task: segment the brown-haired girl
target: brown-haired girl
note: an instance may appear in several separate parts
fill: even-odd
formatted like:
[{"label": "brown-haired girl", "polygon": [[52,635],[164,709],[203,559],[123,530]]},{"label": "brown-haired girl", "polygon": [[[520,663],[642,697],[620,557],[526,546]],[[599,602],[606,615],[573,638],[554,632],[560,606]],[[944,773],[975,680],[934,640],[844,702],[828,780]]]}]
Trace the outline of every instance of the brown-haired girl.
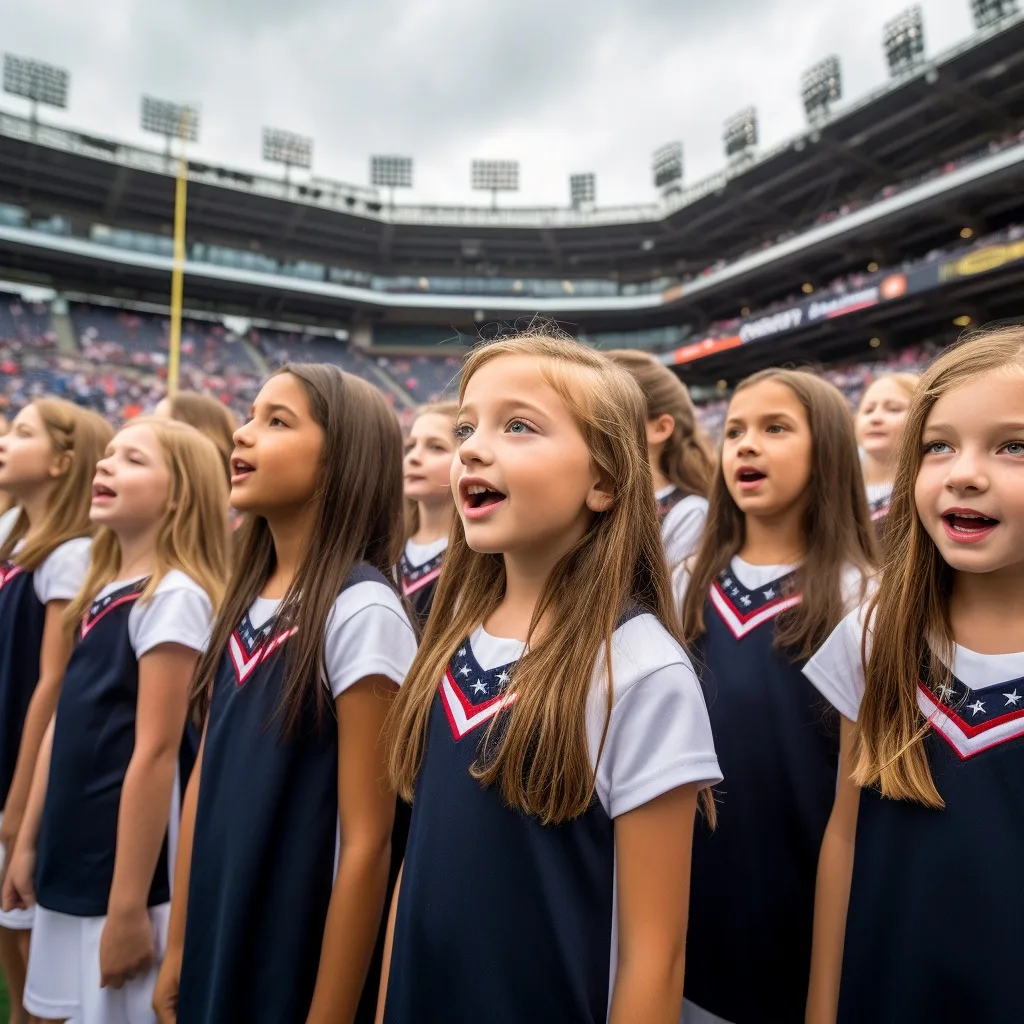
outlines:
[{"label": "brown-haired girl", "polygon": [[403,591],[415,613],[418,631],[422,632],[429,614],[448,543],[455,512],[450,482],[451,464],[455,448],[453,429],[458,410],[457,403],[449,402],[425,406],[420,409],[406,439],[403,467],[403,489],[406,505],[407,538],[399,566]]},{"label": "brown-haired girl", "polygon": [[606,353],[612,360],[629,371],[640,386],[645,399],[647,448],[664,545],[670,567],[675,567],[692,555],[700,543],[708,508],[707,498],[710,492],[715,470],[715,461],[709,442],[697,424],[694,408],[686,387],[678,377],[649,354],[633,350],[616,350]]},{"label": "brown-haired girl", "polygon": [[65,613],[65,626],[77,641],[63,680],[54,724],[38,760],[29,804],[5,885],[5,905],[37,905],[24,1005],[39,1018],[89,1024],[141,1024],[152,1019],[151,999],[166,932],[170,892],[169,847],[174,842],[183,776],[196,750],[183,747],[190,684],[198,655],[207,642],[213,611],[222,596],[227,567],[227,489],[214,445],[188,425],[152,418],[133,419],[113,439],[96,468],[90,516],[99,529],[86,582]]},{"label": "brown-haired girl", "polygon": [[267,380],[254,403],[250,420],[236,431],[230,504],[249,515],[236,549],[232,577],[206,653],[200,661],[192,694],[205,724],[199,758],[185,795],[167,951],[154,999],[160,1021],[341,1024],[353,1021],[382,919],[395,799],[387,784],[381,730],[387,709],[415,654],[415,636],[390,577],[402,545],[401,433],[397,420],[376,388],[332,365],[287,366]]},{"label": "brown-haired girl", "polygon": [[889,507],[898,450],[909,403],[919,378],[911,373],[896,373],[879,377],[866,388],[861,397],[855,416],[855,431],[862,455],[862,466],[871,516],[881,534]]},{"label": "brown-haired girl", "polygon": [[598,354],[569,340],[532,334],[502,340],[472,352],[462,374],[452,484],[463,529],[454,533],[426,635],[391,718],[390,773],[404,799],[415,797],[407,852],[389,926],[390,972],[383,976],[378,1018],[389,1024],[550,1021],[578,1024],[676,1023],[681,1005],[690,845],[698,791],[720,779],[705,707],[691,666],[676,639],[670,585],[650,490],[642,395],[629,375]]},{"label": "brown-haired girl", "polygon": [[1024,329],[1016,327],[970,339],[939,358],[924,375],[908,410],[887,528],[890,544],[878,592],[867,608],[846,617],[804,671],[842,715],[843,768],[819,863],[812,977],[807,1018],[812,1024],[890,1020],[911,1023],[970,1020],[1007,1024],[1020,1019],[1020,961],[1024,899],[1019,870],[1024,840]]},{"label": "brown-haired girl", "polygon": [[[89,562],[91,527],[89,512],[94,468],[113,432],[99,416],[61,399],[43,398],[26,405],[14,419],[11,430],[0,439],[0,487],[18,503],[0,543],[0,666],[0,803],[3,807],[0,842],[9,858],[24,814],[37,755],[56,703],[70,648],[61,623],[64,610],[84,582]],[[12,995],[13,1021],[23,1020],[22,995],[32,913],[24,911],[0,916],[0,956]]]},{"label": "brown-haired girl", "polygon": [[724,427],[721,468],[715,479],[704,541],[693,563],[681,574],[683,631],[695,652],[725,779],[717,832],[698,826],[693,852],[685,1021],[749,1024],[801,1022],[809,973],[816,856],[833,801],[838,763],[838,725],[827,720],[823,702],[799,670],[854,603],[863,598],[863,580],[872,568],[873,542],[849,410],[839,390],[806,371],[767,370],[743,381],[732,395]]}]

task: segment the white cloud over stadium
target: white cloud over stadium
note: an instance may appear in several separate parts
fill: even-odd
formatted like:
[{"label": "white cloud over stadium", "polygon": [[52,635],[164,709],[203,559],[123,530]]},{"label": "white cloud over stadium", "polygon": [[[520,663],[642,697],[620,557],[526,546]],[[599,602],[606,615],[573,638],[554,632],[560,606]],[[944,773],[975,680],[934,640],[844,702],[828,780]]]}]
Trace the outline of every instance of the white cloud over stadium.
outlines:
[{"label": "white cloud over stadium", "polygon": [[[846,100],[861,97],[887,80],[881,45],[882,24],[906,6],[905,0],[863,0],[855,6],[830,0],[739,0],[717,6],[691,0],[521,0],[488,4],[466,0],[379,0],[375,3],[255,0],[156,4],[139,0],[6,0],[3,49],[63,66],[71,72],[70,109],[51,115],[59,123],[153,146],[138,128],[139,97],[144,93],[180,102],[198,102],[202,109],[201,159],[258,169],[261,126],[283,127],[315,139],[314,174],[365,184],[371,153],[406,153],[416,160],[416,184],[410,202],[485,202],[469,190],[469,163],[473,157],[516,158],[522,161],[521,192],[514,203],[565,205],[570,172],[596,171],[600,206],[653,199],[648,162],[653,148],[676,137],[685,143],[686,180],[692,182],[722,166],[721,122],[744,105],[757,104],[763,148],[792,135],[805,123],[799,95],[799,73],[831,52],[841,56]],[[927,52],[937,54],[971,34],[968,0],[923,0]],[[4,109],[23,109],[7,96]]]}]

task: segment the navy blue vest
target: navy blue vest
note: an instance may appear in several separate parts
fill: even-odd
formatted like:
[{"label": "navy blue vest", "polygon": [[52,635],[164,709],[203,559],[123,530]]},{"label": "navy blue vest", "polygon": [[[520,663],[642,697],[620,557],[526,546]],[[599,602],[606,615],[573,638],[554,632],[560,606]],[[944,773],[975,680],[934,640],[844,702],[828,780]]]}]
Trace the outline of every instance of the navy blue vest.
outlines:
[{"label": "navy blue vest", "polygon": [[422,635],[429,615],[446,552],[443,550],[422,565],[414,567],[403,553],[400,563],[400,574],[403,594],[408,600],[414,613],[417,634]]},{"label": "navy blue vest", "polygon": [[512,665],[483,671],[468,642],[461,646],[448,668],[431,711],[426,749],[417,784],[396,920],[385,1013],[386,1024],[522,1024],[526,1022],[569,1024],[604,1024],[608,1008],[613,910],[614,826],[596,798],[586,814],[566,824],[546,827],[506,806],[496,790],[484,788],[469,775],[489,723],[503,708]]},{"label": "navy blue vest", "polygon": [[656,498],[656,508],[659,521],[663,522],[672,508],[679,504],[687,495],[681,490],[677,488],[673,488],[673,490],[662,497]]},{"label": "navy blue vest", "polygon": [[712,833],[701,819],[695,824],[685,989],[687,999],[734,1024],[802,1024],[808,985],[816,867],[821,839],[834,802],[838,763],[838,723],[798,665],[774,646],[775,616],[800,601],[789,576],[752,591],[745,588],[728,569],[713,583],[704,614],[706,629],[693,659],[705,692],[718,760],[725,780],[719,791],[718,828]]},{"label": "navy blue vest", "polygon": [[0,808],[5,804],[15,770],[26,713],[39,678],[41,648],[45,623],[46,609],[35,593],[32,572],[23,570],[11,562],[0,564],[0,630],[4,639],[0,642]]},{"label": "navy blue vest", "polygon": [[885,799],[875,790],[862,791],[857,827],[854,867],[847,923],[838,1021],[843,1024],[898,1021],[902,1024],[1018,1024],[1024,1017],[1021,966],[1024,943],[1024,677],[972,691],[955,679],[949,689],[920,687],[919,705],[930,714],[939,713],[924,741],[931,773],[946,808],[936,811],[911,802]]},{"label": "navy blue vest", "polygon": [[[246,614],[231,638],[215,679],[208,717],[193,846],[178,1020],[185,1024],[305,1024],[315,988],[325,923],[334,883],[338,816],[338,724],[333,715],[317,716],[312,705],[306,707],[295,736],[285,738],[279,704],[284,679],[289,631],[280,632],[273,619],[257,631]],[[379,572],[362,564],[354,569],[343,589],[369,579],[389,585]]]},{"label": "navy blue vest", "polygon": [[[49,780],[41,827],[35,884],[40,904],[49,910],[82,918],[106,915],[114,868],[120,802],[124,778],[134,752],[139,679],[137,658],[129,640],[129,616],[148,580],[128,584],[94,602],[86,616],[66,672],[57,709]],[[166,840],[165,836],[150,889],[148,906],[156,906],[170,900]]]}]

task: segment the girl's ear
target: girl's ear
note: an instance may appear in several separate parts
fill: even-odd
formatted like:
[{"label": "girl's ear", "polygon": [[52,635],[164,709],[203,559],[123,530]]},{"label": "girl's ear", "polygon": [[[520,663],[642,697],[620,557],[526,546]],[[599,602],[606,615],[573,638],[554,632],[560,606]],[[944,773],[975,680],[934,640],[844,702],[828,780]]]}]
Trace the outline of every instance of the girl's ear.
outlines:
[{"label": "girl's ear", "polygon": [[52,479],[57,479],[63,476],[69,471],[72,460],[72,453],[66,452],[54,453],[48,473]]},{"label": "girl's ear", "polygon": [[672,435],[675,428],[675,419],[669,413],[664,413],[659,416],[647,421],[646,430],[648,444],[661,444],[668,440]]},{"label": "girl's ear", "polygon": [[613,489],[610,483],[605,481],[602,474],[597,479],[588,492],[586,499],[586,505],[589,510],[595,512],[605,512],[612,506],[614,500]]}]

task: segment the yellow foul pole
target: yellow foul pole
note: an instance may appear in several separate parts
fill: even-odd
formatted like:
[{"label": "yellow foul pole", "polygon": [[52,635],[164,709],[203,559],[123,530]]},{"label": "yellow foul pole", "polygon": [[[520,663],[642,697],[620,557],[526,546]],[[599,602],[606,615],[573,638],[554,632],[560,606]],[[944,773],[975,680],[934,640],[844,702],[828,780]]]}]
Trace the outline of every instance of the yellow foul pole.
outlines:
[{"label": "yellow foul pole", "polygon": [[168,396],[174,397],[178,389],[180,366],[180,352],[185,252],[185,238],[188,164],[185,148],[188,125],[184,114],[181,127],[181,153],[175,191],[174,235],[169,348],[169,361],[167,377]]}]

